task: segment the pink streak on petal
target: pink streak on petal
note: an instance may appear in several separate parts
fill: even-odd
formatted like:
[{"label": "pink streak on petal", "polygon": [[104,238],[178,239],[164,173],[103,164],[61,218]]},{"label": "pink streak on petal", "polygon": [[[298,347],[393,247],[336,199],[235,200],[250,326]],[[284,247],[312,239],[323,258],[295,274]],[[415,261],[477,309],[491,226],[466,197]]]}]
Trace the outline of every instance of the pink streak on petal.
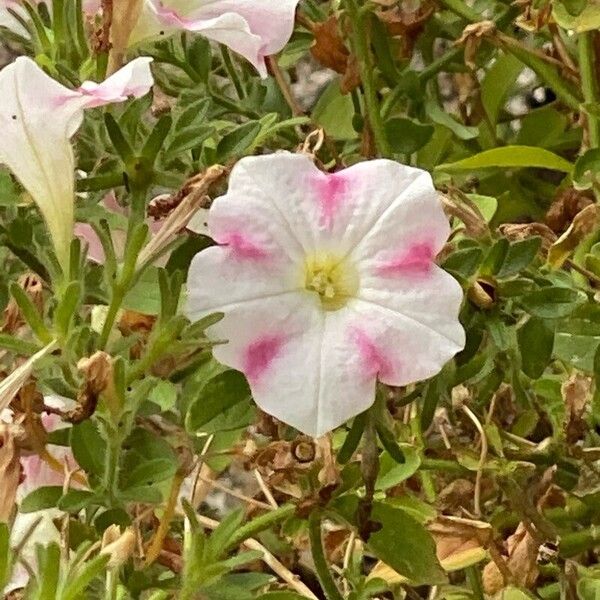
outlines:
[{"label": "pink streak on petal", "polygon": [[256,243],[243,233],[234,231],[221,236],[218,240],[220,244],[225,245],[232,251],[234,257],[239,259],[260,261],[268,258],[269,254]]},{"label": "pink streak on petal", "polygon": [[364,330],[356,328],[352,332],[352,339],[357,346],[361,359],[361,366],[364,375],[368,378],[378,376],[384,379],[392,377],[394,370],[390,362]]},{"label": "pink streak on petal", "polygon": [[431,268],[433,264],[434,254],[433,245],[429,242],[418,242],[409,247],[408,250],[403,250],[395,257],[378,267],[378,273],[383,276],[392,277],[396,275],[401,275],[417,277],[422,277],[427,275],[431,272]]},{"label": "pink streak on petal", "polygon": [[280,335],[266,335],[249,344],[244,353],[243,366],[243,371],[250,382],[256,385],[262,379],[275,359],[279,356],[285,344],[286,340],[284,336]]},{"label": "pink streak on petal", "polygon": [[84,242],[88,244],[88,248],[87,257],[94,262],[101,264],[105,262],[105,256],[104,249],[101,242],[94,229],[88,223],[75,223],[74,232],[77,237]]},{"label": "pink streak on petal", "polygon": [[333,226],[334,219],[340,207],[344,200],[348,184],[346,175],[342,172],[328,174],[328,173],[319,174],[314,183],[320,205],[321,213],[319,224],[329,229]]}]

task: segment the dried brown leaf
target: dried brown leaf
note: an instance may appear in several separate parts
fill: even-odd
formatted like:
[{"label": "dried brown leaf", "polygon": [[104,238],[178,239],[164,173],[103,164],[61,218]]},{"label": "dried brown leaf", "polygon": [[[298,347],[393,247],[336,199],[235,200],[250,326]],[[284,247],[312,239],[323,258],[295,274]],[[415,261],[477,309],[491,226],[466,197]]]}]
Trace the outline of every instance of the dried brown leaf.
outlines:
[{"label": "dried brown leaf", "polygon": [[2,426],[0,433],[0,491],[0,522],[8,523],[11,519],[15,509],[17,488],[20,482],[21,475],[20,454],[15,438],[8,426]]},{"label": "dried brown leaf", "polygon": [[[536,581],[539,574],[537,559],[540,544],[531,535],[523,523],[520,523],[515,532],[506,541],[507,560],[506,564],[511,576],[511,583],[519,587],[532,588]],[[503,589],[509,582],[505,581],[496,563],[490,562],[485,567],[483,573],[483,583],[485,592],[490,595],[494,595]]]},{"label": "dried brown leaf", "polygon": [[565,404],[565,419],[564,426],[566,441],[571,444],[581,439],[585,434],[587,430],[587,425],[585,418],[591,398],[591,379],[579,373],[574,373],[569,379],[562,384],[561,389],[562,396]]},{"label": "dried brown leaf", "polygon": [[491,526],[485,522],[449,516],[441,515],[427,526],[435,541],[438,560],[445,570],[450,571],[466,568],[479,562],[485,558],[487,554],[486,549],[492,540],[493,534]]}]

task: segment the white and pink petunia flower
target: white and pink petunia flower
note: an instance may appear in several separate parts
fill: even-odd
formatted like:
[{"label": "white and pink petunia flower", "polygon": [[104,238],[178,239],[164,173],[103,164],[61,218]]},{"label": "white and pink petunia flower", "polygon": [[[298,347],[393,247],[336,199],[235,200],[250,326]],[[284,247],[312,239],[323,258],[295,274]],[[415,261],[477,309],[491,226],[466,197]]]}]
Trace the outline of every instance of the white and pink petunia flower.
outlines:
[{"label": "white and pink petunia flower", "polygon": [[86,82],[77,90],[69,89],[50,77],[31,58],[19,57],[0,72],[0,164],[4,164],[11,170],[38,205],[46,221],[59,261],[65,268],[68,264],[70,243],[73,236],[74,173],[75,161],[70,139],[82,123],[84,109],[122,101],[131,96],[138,97],[148,92],[153,83],[150,67],[151,58],[144,57],[134,60],[102,83]]},{"label": "white and pink petunia flower", "polygon": [[[46,545],[52,542],[60,543],[60,534],[54,521],[62,516],[62,512],[55,508],[29,513],[17,512],[11,531],[11,542],[16,547],[35,524],[34,530],[21,550],[20,557],[34,568],[36,561],[36,544]],[[65,472],[59,472],[35,454],[21,457],[23,480],[17,490],[17,503],[21,502],[26,496],[40,487],[49,486],[63,486],[65,479]],[[58,463],[65,465],[66,470],[73,471],[77,465],[70,448],[58,446],[48,445],[48,451]],[[30,578],[27,570],[19,563],[15,567],[11,580],[4,590],[5,594],[25,586]],[[42,419],[45,429],[50,432],[67,427],[56,414],[43,414]],[[57,396],[48,396],[44,399],[46,405],[63,410],[67,408],[66,400]],[[8,410],[0,412],[0,420],[7,422],[12,421],[12,413]],[[72,480],[71,487],[82,487]]]},{"label": "white and pink petunia flower", "polygon": [[249,61],[264,78],[267,74],[265,57],[279,52],[289,40],[293,31],[296,6],[300,0],[164,0],[143,0],[143,7],[138,21],[129,40],[132,44],[154,37],[169,34],[179,30],[185,30],[199,33],[211,40],[222,43]]},{"label": "white and pink petunia flower", "polygon": [[218,245],[202,251],[194,259],[189,270],[187,315],[194,320],[215,312],[224,312],[224,319],[206,331],[212,339],[229,341],[213,349],[217,360],[243,372],[248,379],[256,402],[266,412],[310,435],[321,436],[373,404],[376,379],[396,387],[434,376],[464,346],[465,336],[458,319],[462,296],[461,286],[433,261],[451,232],[429,173],[388,160],[365,161],[333,174],[323,173],[304,155],[282,153],[243,159],[232,170],[228,194],[215,200],[208,217],[208,229]]}]

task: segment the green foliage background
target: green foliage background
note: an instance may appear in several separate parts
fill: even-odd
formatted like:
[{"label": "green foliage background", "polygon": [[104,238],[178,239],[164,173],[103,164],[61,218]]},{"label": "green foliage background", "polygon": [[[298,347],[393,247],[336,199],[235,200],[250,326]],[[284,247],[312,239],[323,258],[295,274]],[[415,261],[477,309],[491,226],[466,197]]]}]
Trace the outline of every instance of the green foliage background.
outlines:
[{"label": "green foliage background", "polygon": [[[54,281],[55,261],[41,216],[7,171],[0,171],[0,305],[20,311],[24,326],[0,333],[3,368],[6,372],[56,337],[59,348],[36,366],[34,389],[88,402],[83,419],[44,440],[71,448],[90,489],[40,488],[25,498],[18,509],[24,513],[59,507],[64,545],[39,546],[36,570],[21,597],[34,600],[183,598],[292,600],[302,597],[299,581],[317,598],[480,599],[499,594],[507,598],[596,598],[600,588],[597,548],[600,399],[595,382],[600,370],[600,309],[596,300],[600,278],[600,218],[596,210],[600,159],[599,48],[600,6],[584,0],[505,0],[333,1],[301,0],[294,35],[262,81],[242,59],[187,32],[138,49],[154,58],[155,94],[89,113],[75,141],[78,166],[88,176],[78,180],[77,221],[91,224],[104,243],[105,263],[89,262],[75,240],[68,287]],[[461,320],[467,332],[467,347],[437,377],[402,390],[381,387],[374,409],[331,434],[332,454],[317,448],[306,462],[296,451],[314,442],[256,412],[244,377],[215,363],[203,332],[213,319],[191,324],[177,312],[191,256],[212,242],[206,236],[181,231],[164,266],[134,267],[138,254],[150,238],[144,220],[152,196],[176,193],[192,175],[253,153],[297,149],[317,127],[325,133],[317,157],[327,169],[380,155],[429,170],[445,198],[454,233],[439,260],[466,291]],[[54,77],[71,86],[103,74],[108,56],[92,50],[78,2],[54,0],[53,19],[44,4],[30,8],[31,41],[3,32],[1,40],[14,51],[30,55]],[[236,468],[259,469],[280,506],[274,511],[256,486],[240,492],[255,498],[223,516],[213,532],[205,519],[212,510],[205,504],[169,514],[180,483],[200,461],[217,481]],[[112,525],[133,526],[146,552],[158,535],[165,551],[147,564],[137,549],[116,569],[98,551],[103,532]],[[101,349],[113,358],[112,392],[83,398],[86,380],[77,363]],[[6,525],[0,526],[0,591],[20,557]],[[256,539],[299,578],[291,583],[265,565],[264,552],[241,544]],[[23,390],[12,407],[32,424],[42,408]],[[36,305],[18,282],[31,272],[43,283],[42,302]],[[309,77],[335,65],[338,69],[315,94],[306,91]],[[101,199],[113,188],[130,217],[107,211]],[[117,247],[114,231],[127,232],[123,255]],[[328,39],[317,27],[335,17]],[[121,310],[127,310],[136,327],[123,327]],[[210,190],[213,197],[225,188],[223,181]],[[275,457],[288,461],[277,473]],[[348,77],[358,84],[344,94]],[[495,564],[501,583],[490,581]],[[335,64],[334,50],[348,59]],[[331,468],[340,478],[330,485]]]}]

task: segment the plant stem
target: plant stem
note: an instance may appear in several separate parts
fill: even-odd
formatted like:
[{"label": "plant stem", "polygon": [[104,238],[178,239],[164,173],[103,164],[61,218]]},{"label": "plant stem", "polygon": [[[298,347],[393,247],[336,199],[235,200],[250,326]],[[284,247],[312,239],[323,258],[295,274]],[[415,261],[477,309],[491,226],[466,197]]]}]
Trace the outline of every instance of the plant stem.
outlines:
[{"label": "plant stem", "polygon": [[118,478],[122,437],[117,433],[107,431],[106,439],[107,443],[105,460],[103,485],[111,500],[114,500],[118,487]]},{"label": "plant stem", "polygon": [[103,350],[106,346],[117,315],[123,301],[125,295],[123,287],[121,285],[115,284],[112,291],[112,295],[105,321],[104,322],[99,343],[99,349]]},{"label": "plant stem", "polygon": [[228,544],[228,549],[233,549],[249,538],[254,536],[258,533],[291,516],[295,511],[295,506],[290,504],[286,504],[277,509],[256,518],[240,528],[237,532],[231,539]]},{"label": "plant stem", "polygon": [[480,574],[476,566],[472,566],[465,569],[466,578],[468,583],[472,590],[475,600],[484,600],[485,598],[482,585]]},{"label": "plant stem", "polygon": [[600,544],[600,528],[593,525],[588,528],[588,529],[568,534],[561,536],[560,545],[560,552],[561,556],[566,557],[574,556],[574,555],[593,548]]},{"label": "plant stem", "polygon": [[347,0],[346,5],[352,23],[354,52],[357,58],[364,94],[367,117],[379,154],[384,157],[389,157],[392,153],[386,135],[374,78],[375,68],[370,48],[369,34],[370,30],[368,20],[369,14],[360,9],[356,0]]},{"label": "plant stem", "polygon": [[482,20],[482,16],[477,12],[466,4],[461,0],[441,0],[441,2],[445,7],[466,20],[472,23]]},{"label": "plant stem", "polygon": [[311,514],[308,521],[310,545],[313,559],[317,576],[327,600],[344,600],[337,587],[329,568],[324,552],[321,531],[321,516],[318,510],[314,510]]},{"label": "plant stem", "polygon": [[[587,31],[580,34],[578,38],[578,42],[579,64],[582,90],[584,98],[586,104],[597,106],[600,101],[600,95],[596,72],[594,40],[594,31]],[[589,137],[589,142],[590,148],[597,148],[600,143],[600,122],[597,115],[590,110],[586,111]]]}]

